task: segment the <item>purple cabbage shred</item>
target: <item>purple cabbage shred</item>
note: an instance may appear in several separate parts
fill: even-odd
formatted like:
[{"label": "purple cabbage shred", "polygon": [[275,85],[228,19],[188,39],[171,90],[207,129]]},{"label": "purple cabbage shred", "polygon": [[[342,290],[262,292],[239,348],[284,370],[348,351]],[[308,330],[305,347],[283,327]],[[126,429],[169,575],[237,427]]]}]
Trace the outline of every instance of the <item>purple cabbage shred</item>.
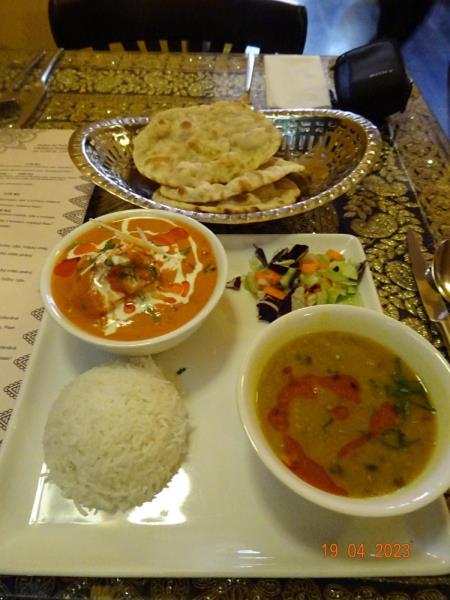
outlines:
[{"label": "purple cabbage shred", "polygon": [[234,290],[239,291],[241,287],[241,278],[240,276],[236,276],[230,280],[226,283],[226,288]]},{"label": "purple cabbage shred", "polygon": [[283,249],[276,253],[272,259],[270,264],[279,262],[290,261],[297,262],[307,253],[309,249],[307,245],[299,244],[295,244],[291,249],[287,248]]},{"label": "purple cabbage shred", "polygon": [[268,267],[268,263],[264,250],[260,247],[259,247],[254,244],[255,251],[255,255],[264,267]]},{"label": "purple cabbage shred", "polygon": [[270,322],[274,321],[279,315],[279,309],[276,303],[272,299],[268,300],[269,299],[263,299],[257,303],[258,315],[258,319],[263,321]]}]

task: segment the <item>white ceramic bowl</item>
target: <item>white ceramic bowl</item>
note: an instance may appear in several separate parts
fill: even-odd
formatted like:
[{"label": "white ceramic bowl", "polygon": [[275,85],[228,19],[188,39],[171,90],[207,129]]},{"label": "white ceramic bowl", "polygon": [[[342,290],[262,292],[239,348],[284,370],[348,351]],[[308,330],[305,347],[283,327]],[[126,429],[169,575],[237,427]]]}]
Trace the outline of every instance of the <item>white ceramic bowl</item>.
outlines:
[{"label": "white ceramic bowl", "polygon": [[97,218],[105,222],[110,222],[116,219],[134,217],[151,217],[169,219],[180,226],[184,223],[197,230],[209,241],[215,255],[217,266],[217,278],[216,285],[211,296],[205,306],[189,321],[175,330],[160,336],[134,341],[120,341],[98,337],[90,334],[79,328],[63,315],[54,301],[51,290],[51,277],[53,269],[59,258],[72,242],[84,232],[92,228],[96,223],[88,222],[75,229],[63,238],[49,253],[41,273],[40,290],[46,308],[51,317],[68,332],[83,341],[99,348],[113,353],[127,355],[145,355],[157,353],[167,350],[182,342],[197,330],[214,308],[220,299],[225,288],[227,273],[227,259],[225,251],[219,239],[205,226],[191,218],[162,210],[144,209],[132,209],[113,213]]},{"label": "white ceramic bowl", "polygon": [[[357,516],[378,517],[395,515],[411,512],[432,502],[450,487],[450,366],[441,355],[427,340],[407,326],[379,312],[360,307],[340,305],[323,305],[298,310],[282,317],[266,327],[252,344],[242,364],[238,381],[238,406],[244,428],[259,457],[273,475],[299,495],[318,505],[338,512]],[[362,335],[382,345],[400,357],[422,380],[436,409],[438,427],[436,445],[424,470],[415,480],[396,491],[385,495],[366,498],[352,498],[331,494],[310,485],[299,478],[277,457],[267,441],[259,425],[255,407],[255,391],[263,366],[274,353],[288,342],[303,335],[323,331],[341,331]]]}]

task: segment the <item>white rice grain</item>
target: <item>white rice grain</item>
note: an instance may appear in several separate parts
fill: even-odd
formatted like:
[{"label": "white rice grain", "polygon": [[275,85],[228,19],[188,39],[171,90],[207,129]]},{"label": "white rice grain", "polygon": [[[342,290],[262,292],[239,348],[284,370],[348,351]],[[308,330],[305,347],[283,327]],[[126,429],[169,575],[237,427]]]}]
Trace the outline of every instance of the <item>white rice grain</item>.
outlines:
[{"label": "white rice grain", "polygon": [[174,385],[164,378],[150,359],[126,363],[116,363],[96,367],[82,374],[63,389],[53,405],[46,424],[43,442],[45,459],[48,469],[48,479],[58,485],[63,495],[82,507],[112,512],[129,509],[151,499],[162,490],[179,468],[187,450],[188,420],[185,405]]}]

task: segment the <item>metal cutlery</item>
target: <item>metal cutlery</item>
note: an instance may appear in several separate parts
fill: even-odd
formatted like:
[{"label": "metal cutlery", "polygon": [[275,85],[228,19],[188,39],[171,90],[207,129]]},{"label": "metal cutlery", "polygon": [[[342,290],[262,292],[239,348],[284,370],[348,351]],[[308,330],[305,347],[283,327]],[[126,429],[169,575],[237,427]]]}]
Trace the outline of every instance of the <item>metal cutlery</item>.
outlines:
[{"label": "metal cutlery", "polygon": [[428,281],[427,274],[429,268],[420,248],[419,242],[414,232],[410,229],[407,233],[408,250],[411,261],[412,270],[422,302],[426,313],[429,319],[438,326],[443,340],[448,351],[450,354],[450,317],[445,303],[441,296],[432,286]]},{"label": "metal cutlery", "polygon": [[43,71],[38,81],[31,87],[31,91],[21,107],[20,114],[16,122],[16,128],[24,128],[29,124],[46,95],[47,91],[47,85],[48,79],[60,58],[64,50],[63,49],[59,49],[50,60]]},{"label": "metal cutlery", "polygon": [[450,302],[450,239],[443,239],[438,245],[435,251],[431,268],[432,275],[435,285],[440,293],[447,302]]},{"label": "metal cutlery", "polygon": [[246,75],[244,91],[241,100],[247,104],[251,104],[250,92],[252,83],[255,63],[257,55],[260,53],[260,49],[257,47],[250,46],[246,48],[245,54],[247,62],[246,71]]},{"label": "metal cutlery", "polygon": [[32,59],[16,77],[11,84],[9,89],[0,95],[0,105],[18,104],[18,96],[17,92],[22,86],[25,80],[28,75],[41,60],[46,53],[45,51],[41,51],[36,54]]}]

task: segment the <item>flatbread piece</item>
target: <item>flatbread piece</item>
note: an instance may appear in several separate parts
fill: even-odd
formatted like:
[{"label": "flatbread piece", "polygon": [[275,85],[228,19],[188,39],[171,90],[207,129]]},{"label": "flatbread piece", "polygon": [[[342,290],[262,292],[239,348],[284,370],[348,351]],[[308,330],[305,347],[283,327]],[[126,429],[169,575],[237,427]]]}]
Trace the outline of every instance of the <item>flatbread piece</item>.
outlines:
[{"label": "flatbread piece", "polygon": [[254,170],[267,161],[277,152],[281,143],[281,134],[271,121],[262,114],[239,101],[220,101],[212,104],[173,108],[155,114],[148,125],[142,129],[134,139],[133,157],[136,167],[141,174],[155,182],[173,187],[184,186],[198,186],[201,182],[226,183],[245,172]]},{"label": "flatbread piece", "polygon": [[153,199],[158,202],[164,205],[191,211],[206,212],[218,214],[243,214],[277,208],[295,203],[300,194],[300,190],[296,183],[287,177],[285,177],[279,180],[261,187],[253,191],[240,194],[220,201],[203,204],[195,204],[173,200],[162,195],[159,188],[153,194]]},{"label": "flatbread piece", "polygon": [[268,184],[281,179],[291,173],[299,173],[304,171],[304,167],[296,162],[286,160],[279,158],[273,158],[258,169],[253,171],[248,171],[225,184],[204,182],[195,187],[185,186],[180,186],[175,188],[168,186],[161,186],[159,193],[167,198],[181,202],[186,202],[196,204],[203,204],[215,202],[229,198],[233,196],[249,192]]}]

